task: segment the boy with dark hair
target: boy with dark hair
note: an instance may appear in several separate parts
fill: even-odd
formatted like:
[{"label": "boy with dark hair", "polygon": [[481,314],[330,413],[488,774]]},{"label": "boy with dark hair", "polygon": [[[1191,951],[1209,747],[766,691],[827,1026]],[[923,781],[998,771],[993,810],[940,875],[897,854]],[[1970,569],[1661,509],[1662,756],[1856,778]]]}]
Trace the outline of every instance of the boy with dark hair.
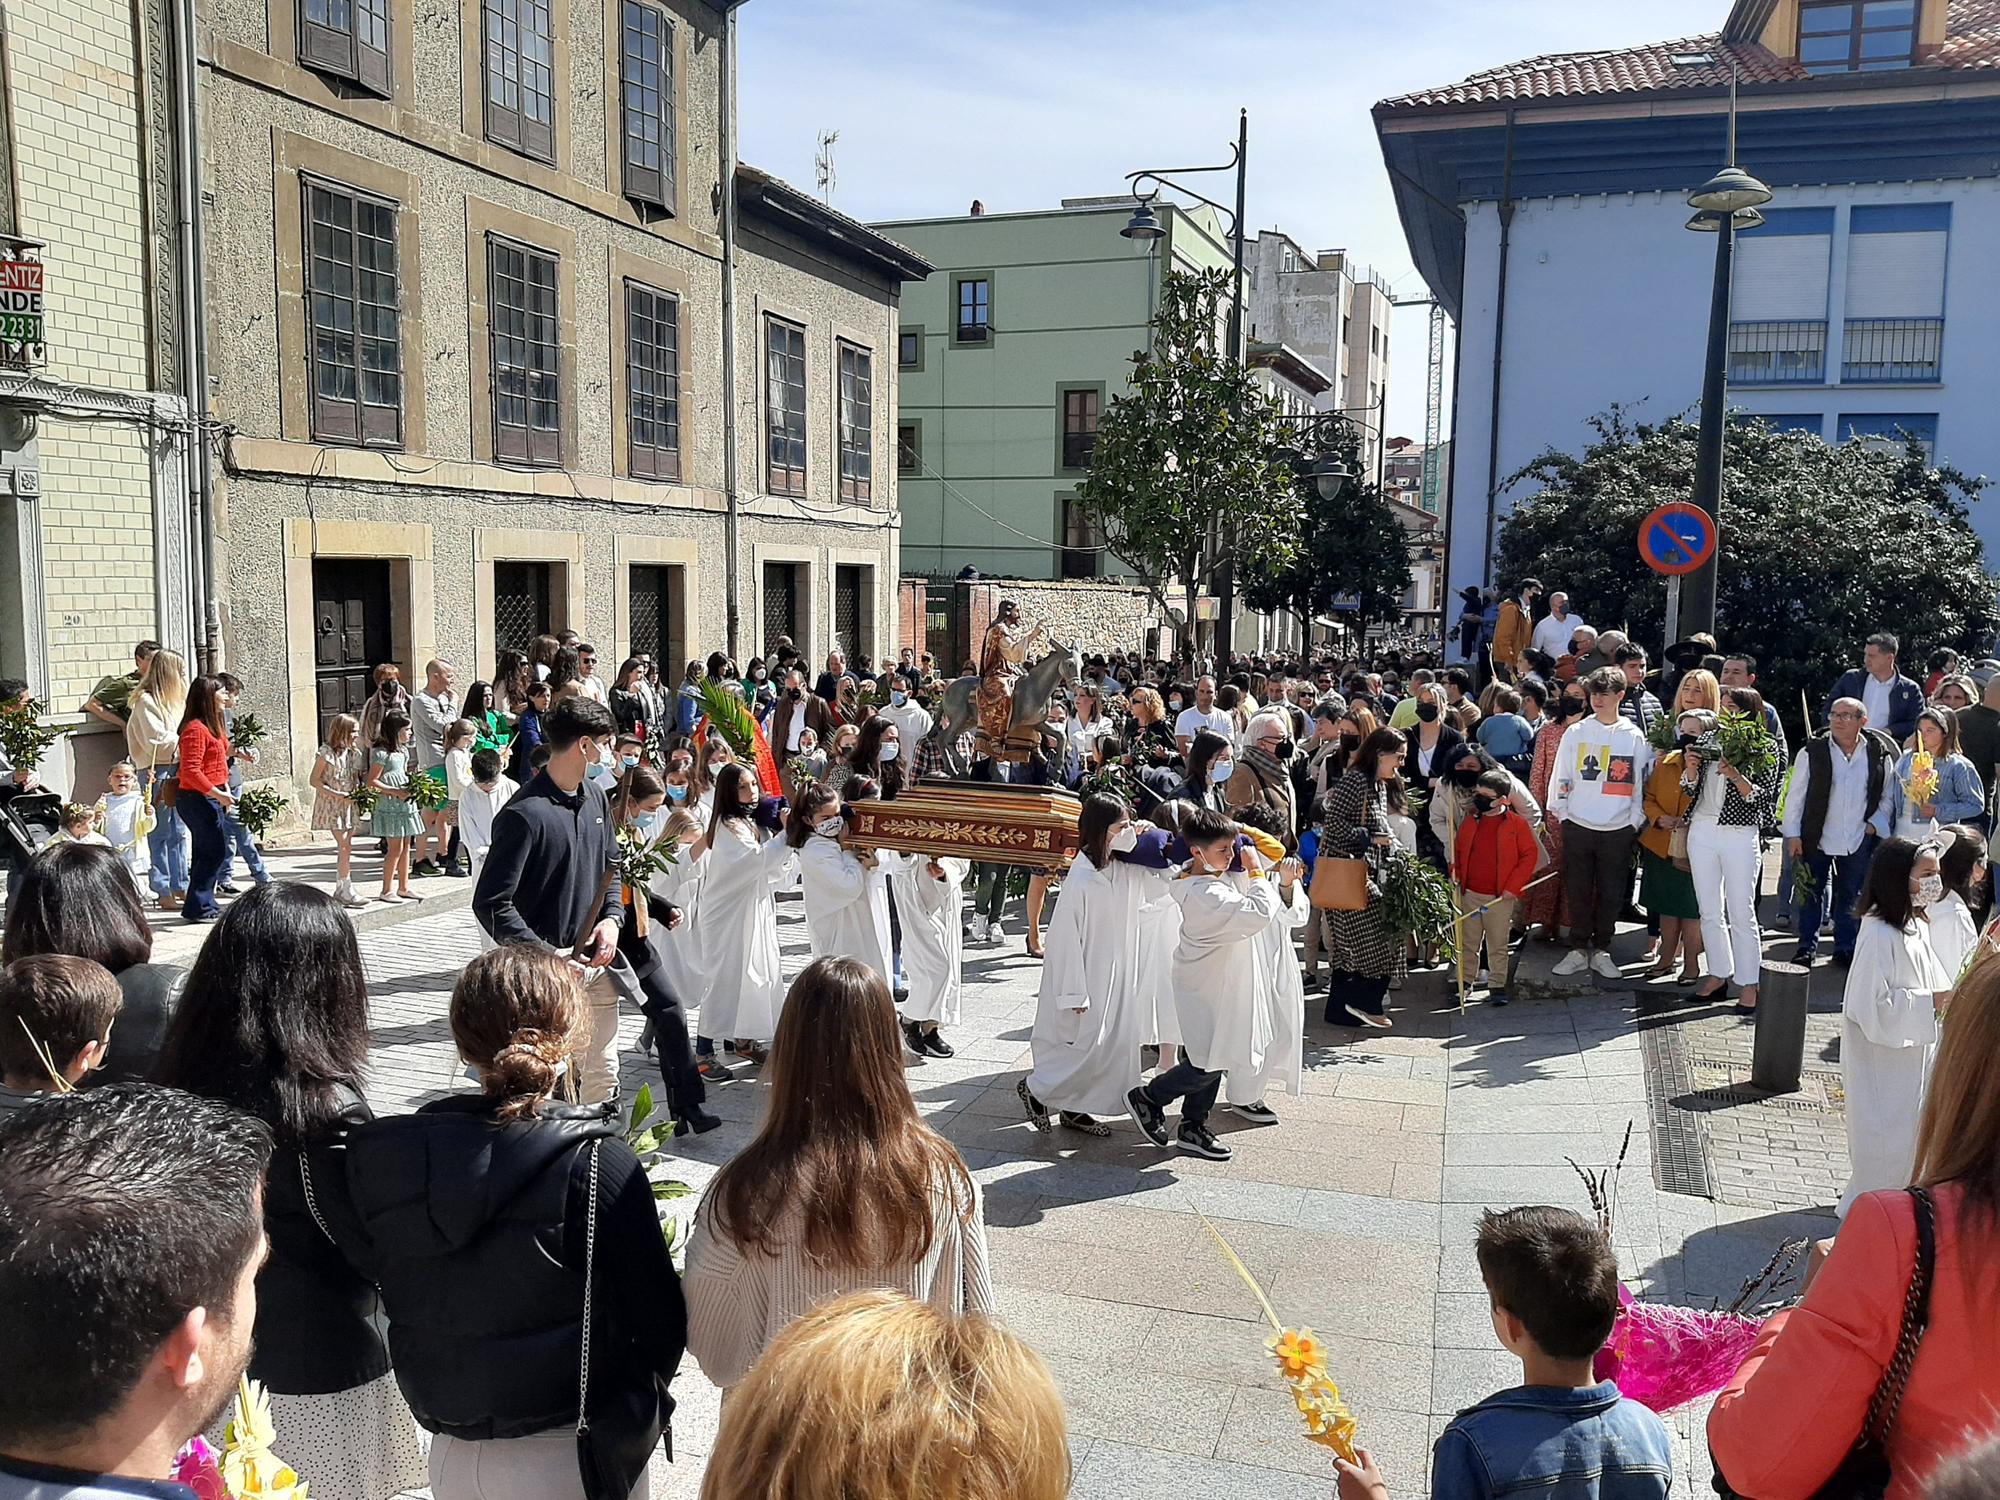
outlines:
[{"label": "boy with dark hair", "polygon": [[1593,1359],[1610,1334],[1619,1306],[1617,1258],[1600,1228],[1577,1213],[1556,1207],[1528,1206],[1483,1215],[1475,1246],[1496,1335],[1523,1364],[1524,1382],[1460,1413],[1438,1438],[1433,1455],[1433,1494],[1445,1500],[1531,1492],[1547,1496],[1591,1494],[1618,1500],[1664,1500],[1672,1488],[1672,1446],[1665,1426],[1652,1411],[1620,1395],[1614,1383],[1594,1378]]},{"label": "boy with dark hair", "polygon": [[190,1436],[213,1427],[248,1364],[264,1240],[261,1189],[273,1141],[265,1124],[222,1103],[151,1085],[126,1082],[0,1119],[0,1366],[11,1373],[0,1385],[0,1500],[61,1496],[76,1500],[188,1493],[166,1483],[176,1454]]},{"label": "boy with dark hair", "polygon": [[1509,998],[1505,990],[1512,917],[1533,875],[1540,852],[1530,823],[1509,804],[1515,783],[1507,770],[1494,768],[1478,776],[1469,815],[1460,822],[1451,856],[1458,906],[1464,918],[1459,941],[1460,991],[1472,989],[1483,937],[1487,955],[1484,972],[1495,979],[1486,996],[1489,1004],[1506,1005]]},{"label": "boy with dark hair", "polygon": [[113,1022],[123,1001],[116,979],[96,961],[62,955],[40,955],[18,959],[0,972],[0,1119],[51,1092],[65,1092],[103,1062]]}]

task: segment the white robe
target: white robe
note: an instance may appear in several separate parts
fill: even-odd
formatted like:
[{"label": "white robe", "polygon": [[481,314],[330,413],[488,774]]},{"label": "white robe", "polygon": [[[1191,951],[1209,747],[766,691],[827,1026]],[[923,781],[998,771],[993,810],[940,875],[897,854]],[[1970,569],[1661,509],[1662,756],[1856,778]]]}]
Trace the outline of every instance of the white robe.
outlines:
[{"label": "white robe", "polygon": [[1860,1193],[1908,1186],[1913,1170],[1917,1130],[1928,1072],[1938,1036],[1934,995],[1947,989],[1952,979],[1933,950],[1926,925],[1919,920],[1900,932],[1873,914],[1862,920],[1844,992],[1841,1055],[1851,1175],[1837,1211],[1843,1216]]},{"label": "white robe", "polygon": [[1258,959],[1261,940],[1279,922],[1281,909],[1275,882],[1238,872],[1219,876],[1201,875],[1175,882],[1171,888],[1182,912],[1181,937],[1173,956],[1173,986],[1186,1059],[1207,1071],[1255,1074],[1274,1045],[1272,1015],[1262,1001]]},{"label": "white robe", "polygon": [[1164,872],[1139,909],[1135,983],[1137,999],[1149,1016],[1142,1040],[1146,1045],[1177,1046],[1182,1036],[1174,1002],[1172,982],[1172,955],[1180,939],[1181,909],[1167,885],[1171,872]]},{"label": "white robe", "polygon": [[1168,871],[1117,861],[1102,870],[1080,855],[1063,881],[1048,925],[1037,1013],[1032,1032],[1033,1069],[1028,1080],[1030,1091],[1051,1110],[1111,1116],[1125,1109],[1125,1094],[1142,1080],[1140,1049],[1154,1024],[1150,979],[1160,955],[1147,953],[1146,907],[1162,900],[1171,905]]},{"label": "white robe", "polygon": [[901,1016],[910,1021],[956,1025],[962,1015],[963,885],[970,863],[948,858],[937,861],[946,874],[941,881],[929,872],[929,860],[919,855],[900,855],[883,852],[902,932],[902,954],[909,990],[899,1006]]},{"label": "white robe", "polygon": [[867,964],[888,982],[891,970],[887,882],[883,869],[870,870],[838,840],[814,833],[799,850],[800,879],[811,951],[815,957],[846,956]]},{"label": "white robe", "polygon": [[654,925],[654,946],[666,983],[690,1013],[700,1006],[707,977],[700,961],[698,915],[704,862],[692,859],[685,843],[676,852],[673,865],[653,875],[648,886],[650,893],[677,906],[683,915],[679,926],[669,931]]},{"label": "white robe", "polygon": [[700,962],[706,973],[699,1035],[712,1039],[741,1038],[766,1041],[774,1034],[785,994],[774,894],[789,883],[793,870],[793,852],[780,838],[758,845],[755,831],[743,820],[731,819],[717,833],[717,840],[702,856],[699,944]]},{"label": "white robe", "polygon": [[1962,899],[1954,893],[1948,893],[1929,909],[1928,935],[1932,948],[1949,980],[1955,985],[1977,941],[1977,925]]},{"label": "white robe", "polygon": [[1274,1086],[1296,1097],[1303,1092],[1303,1052],[1304,996],[1302,974],[1295,950],[1293,932],[1304,927],[1312,912],[1304,884],[1294,885],[1291,902],[1285,903],[1280,892],[1278,914],[1273,924],[1253,941],[1252,950],[1256,965],[1256,994],[1260,1008],[1266,1013],[1270,1043],[1256,1068],[1230,1070],[1222,1095],[1228,1104],[1245,1105],[1261,1101]]}]

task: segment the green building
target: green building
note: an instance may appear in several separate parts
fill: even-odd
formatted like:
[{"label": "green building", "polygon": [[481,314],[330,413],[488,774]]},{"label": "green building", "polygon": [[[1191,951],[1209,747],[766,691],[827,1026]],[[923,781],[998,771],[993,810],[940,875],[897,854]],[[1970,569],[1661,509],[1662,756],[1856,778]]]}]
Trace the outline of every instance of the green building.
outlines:
[{"label": "green building", "polygon": [[1134,208],[1129,195],[1065,201],[1059,210],[959,216],[876,225],[939,268],[925,281],[905,286],[900,323],[898,449],[901,568],[906,576],[951,580],[969,565],[985,576],[1041,580],[1117,579],[1128,570],[1105,553],[1071,500],[1088,463],[1100,411],[1126,388],[1135,352],[1145,349],[1164,269],[1228,268],[1230,245],[1212,211],[1156,205],[1167,236],[1150,247],[1120,235]]}]

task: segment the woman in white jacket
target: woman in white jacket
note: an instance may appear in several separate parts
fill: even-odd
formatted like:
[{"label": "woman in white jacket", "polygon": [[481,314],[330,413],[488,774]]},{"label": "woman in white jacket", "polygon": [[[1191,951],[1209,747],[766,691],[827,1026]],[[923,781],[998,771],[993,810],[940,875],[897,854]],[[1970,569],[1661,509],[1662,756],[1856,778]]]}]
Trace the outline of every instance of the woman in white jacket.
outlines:
[{"label": "woman in white jacket", "polygon": [[1931,947],[1929,911],[1945,894],[1935,846],[1892,837],[1878,847],[1870,863],[1860,907],[1861,923],[1844,990],[1841,1061],[1851,1173],[1838,1209],[1842,1216],[1863,1193],[1908,1185],[1912,1174],[1919,1117],[1938,1034],[1938,1018],[1953,980]]},{"label": "woman in white jacket", "polygon": [[794,851],[781,839],[759,840],[759,786],[753,768],[732,763],[722,766],[714,786],[714,811],[707,831],[691,851],[701,865],[702,887],[697,937],[704,980],[696,1051],[705,1058],[713,1055],[715,1039],[734,1040],[736,1055],[760,1062],[765,1054],[759,1044],[773,1035],[785,996],[774,895],[789,884],[795,871]]},{"label": "woman in white jacket", "polygon": [[890,972],[887,880],[879,860],[871,853],[850,848],[841,795],[825,782],[809,783],[789,815],[785,842],[797,853],[811,951],[815,957],[847,956],[866,964],[887,981]]},{"label": "woman in white jacket", "polygon": [[1167,834],[1133,821],[1128,807],[1115,797],[1093,796],[1084,802],[1079,822],[1080,850],[1057,899],[1047,934],[1037,1014],[1032,1029],[1033,1070],[1016,1088],[1035,1128],[1050,1130],[1052,1113],[1065,1127],[1104,1137],[1111,1132],[1096,1116],[1118,1114],[1144,1071],[1140,1051],[1154,1025],[1154,996],[1167,956],[1144,940],[1151,907],[1173,904],[1168,882]]},{"label": "woman in white jacket", "polygon": [[187,829],[175,808],[159,801],[161,783],[177,779],[179,764],[179,731],[188,689],[184,661],[175,651],[161,650],[154,654],[129,699],[130,717],[126,726],[127,757],[138,771],[157,820],[148,838],[150,858],[149,885],[161,910],[178,910],[186,894],[189,883]]}]

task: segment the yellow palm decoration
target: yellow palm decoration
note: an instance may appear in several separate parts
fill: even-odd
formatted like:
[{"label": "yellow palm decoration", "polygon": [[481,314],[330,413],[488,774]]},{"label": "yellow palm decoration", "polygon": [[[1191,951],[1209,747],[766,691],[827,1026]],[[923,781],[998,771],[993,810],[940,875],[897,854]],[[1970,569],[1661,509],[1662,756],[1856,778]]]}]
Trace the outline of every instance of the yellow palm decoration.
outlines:
[{"label": "yellow palm decoration", "polygon": [[268,1395],[259,1384],[243,1376],[239,1381],[235,1415],[227,1426],[220,1474],[232,1497],[245,1500],[249,1497],[267,1497],[271,1500],[307,1500],[308,1484],[272,1452],[275,1436]]}]

